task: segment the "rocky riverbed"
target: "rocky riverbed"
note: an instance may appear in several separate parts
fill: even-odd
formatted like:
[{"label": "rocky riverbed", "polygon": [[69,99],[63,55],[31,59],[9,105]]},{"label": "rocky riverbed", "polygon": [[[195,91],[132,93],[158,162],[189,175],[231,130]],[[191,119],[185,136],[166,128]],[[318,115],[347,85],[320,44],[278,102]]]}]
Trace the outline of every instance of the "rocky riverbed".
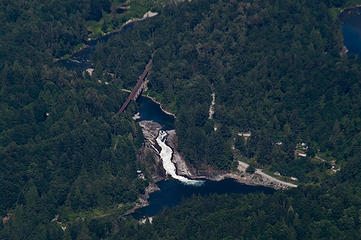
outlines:
[{"label": "rocky riverbed", "polygon": [[[206,167],[205,169],[196,169],[185,161],[183,155],[177,151],[177,145],[178,143],[175,129],[166,131],[168,135],[166,140],[166,144],[173,149],[172,161],[176,167],[177,174],[190,179],[206,179],[214,181],[219,181],[229,177],[241,183],[249,185],[270,187],[276,189],[285,189],[291,187],[297,187],[297,185],[282,181],[266,174],[260,169],[256,169],[255,173],[251,174],[246,172],[248,164],[243,162],[239,162],[237,170],[232,172],[228,172],[214,169],[210,167]],[[160,148],[156,142],[159,131],[162,128],[160,124],[150,121],[141,121],[140,124],[146,141],[145,146],[147,150],[153,152],[154,155],[157,155],[157,159],[156,163],[160,169],[162,165],[159,156]],[[160,176],[158,172],[152,174],[153,180],[158,181],[166,178],[164,171]]]},{"label": "rocky riverbed", "polygon": [[156,142],[156,139],[158,135],[159,130],[163,127],[158,123],[151,121],[140,121],[139,124],[141,127],[145,141],[139,152],[138,156],[138,160],[145,166],[148,174],[150,175],[153,182],[157,182],[162,180],[166,178],[166,174],[164,169],[163,169],[159,153],[161,149]]},{"label": "rocky riverbed", "polygon": [[206,179],[214,181],[220,181],[227,178],[231,178],[236,180],[237,182],[242,183],[247,185],[260,186],[270,187],[276,189],[286,189],[290,187],[297,187],[297,185],[290,183],[282,181],[264,173],[261,169],[256,169],[255,173],[252,174],[245,172],[249,165],[246,163],[239,161],[238,164],[237,170],[232,172],[228,172],[214,169],[210,167],[203,169],[197,170],[185,162],[184,157],[174,149],[177,149],[177,138],[175,130],[171,130],[166,132],[168,133],[167,143],[174,151],[172,160],[175,164],[177,169],[177,173],[191,179]]}]

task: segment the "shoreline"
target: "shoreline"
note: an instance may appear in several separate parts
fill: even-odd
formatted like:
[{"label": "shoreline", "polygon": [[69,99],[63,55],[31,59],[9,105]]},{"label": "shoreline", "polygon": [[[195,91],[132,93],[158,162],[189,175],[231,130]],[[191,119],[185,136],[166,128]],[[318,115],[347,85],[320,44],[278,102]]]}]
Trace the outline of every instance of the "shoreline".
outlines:
[{"label": "shoreline", "polygon": [[[207,169],[201,170],[196,169],[185,161],[184,157],[177,150],[178,141],[175,129],[165,131],[167,135],[165,142],[172,150],[171,162],[175,165],[176,175],[184,177],[190,180],[200,180],[221,181],[225,179],[232,179],[241,184],[244,184],[250,186],[261,186],[271,188],[277,190],[283,190],[296,187],[298,186],[292,183],[283,181],[273,177],[263,172],[262,169],[256,169],[255,173],[252,174],[245,172],[249,165],[244,162],[238,161],[237,171],[233,172],[228,171],[216,170],[208,166]],[[139,124],[143,133],[145,142],[141,151],[150,151],[160,159],[150,165],[154,166],[153,171],[151,172],[151,182],[145,189],[145,193],[139,196],[136,205],[124,213],[119,218],[125,217],[134,213],[138,209],[148,206],[150,194],[161,189],[156,185],[160,181],[169,179],[169,176],[156,171],[160,167],[164,170],[161,159],[159,146],[156,140],[162,127],[159,123],[152,121],[141,121]],[[146,96],[147,97],[161,106],[159,102],[154,100],[152,97]]]},{"label": "shoreline", "polygon": [[176,134],[175,130],[167,130],[168,136],[166,142],[169,147],[173,149],[173,153],[171,161],[175,164],[177,174],[188,178],[194,180],[200,180],[204,179],[212,181],[221,181],[225,179],[230,178],[235,180],[239,183],[252,186],[260,186],[269,187],[277,190],[290,188],[297,187],[297,185],[292,183],[283,181],[273,177],[263,172],[262,169],[256,169],[256,172],[252,174],[247,173],[246,170],[249,166],[247,163],[239,161],[238,162],[237,172],[229,172],[220,170],[216,170],[210,167],[202,172],[204,173],[199,173],[200,171],[187,164],[184,159],[176,149]]},{"label": "shoreline", "polygon": [[[253,186],[259,186],[270,187],[277,190],[297,187],[297,185],[290,182],[282,181],[263,172],[262,169],[256,169],[256,172],[252,174],[247,173],[246,170],[249,165],[244,162],[238,161],[237,171],[233,172],[228,171],[216,170],[209,166],[205,169],[201,170],[195,168],[187,163],[182,155],[177,150],[177,137],[175,129],[166,131],[167,133],[166,143],[173,151],[171,159],[175,166],[177,175],[185,177],[192,180],[203,180],[220,181],[230,177],[240,183]],[[151,124],[146,121],[142,122],[140,122],[145,139],[147,141],[156,148],[156,139],[162,126],[159,124],[151,121],[153,125],[158,125],[158,128],[146,129],[147,125]],[[152,148],[149,149],[160,158],[159,151],[156,151]],[[164,181],[168,176],[164,176],[159,179]],[[153,131],[151,135],[149,131]],[[158,165],[162,165],[159,161]],[[154,101],[150,96],[149,98]],[[161,105],[158,101],[157,104]]]},{"label": "shoreline", "polygon": [[141,203],[136,203],[136,205],[132,208],[128,210],[124,213],[117,218],[123,218],[132,214],[138,209],[145,207],[149,205],[149,197],[151,193],[161,190],[160,189],[156,184],[158,182],[151,182],[145,189],[145,193],[140,195],[137,200],[138,201]]},{"label": "shoreline", "polygon": [[[340,32],[341,36],[340,37],[342,40],[340,54],[340,56],[344,56],[348,55],[349,51],[344,42],[344,36],[342,28],[344,23],[344,20],[351,16],[351,17],[357,15],[361,15],[361,4],[359,4],[357,5],[352,7],[348,7],[341,10],[340,11],[338,15],[338,19],[340,22],[340,26],[341,30]],[[351,55],[355,54],[356,53],[352,53]]]},{"label": "shoreline", "polygon": [[[178,175],[193,180],[198,180],[221,181],[225,179],[232,179],[241,184],[244,184],[250,186],[261,186],[271,188],[277,190],[284,190],[289,188],[298,187],[295,184],[282,181],[266,174],[260,169],[256,169],[256,171],[253,175],[245,172],[249,164],[239,161],[238,163],[237,172],[230,172],[218,170],[215,170],[210,167],[202,172],[185,162],[184,158],[177,150],[177,140],[176,131],[174,130],[166,130],[167,136],[165,143],[173,150],[171,160],[175,166],[176,174]],[[168,174],[164,175],[157,173],[152,173],[151,181],[145,189],[145,193],[140,195],[139,196],[135,206],[123,213],[119,218],[124,218],[134,213],[138,209],[149,206],[149,200],[150,194],[160,190],[157,184],[160,181],[169,179]],[[148,144],[148,149],[158,156],[160,158],[158,147],[156,139],[162,127],[160,124],[152,121],[141,121],[140,123],[146,144],[141,148],[146,148]],[[157,167],[162,166],[161,162],[156,162]]]},{"label": "shoreline", "polygon": [[85,41],[85,45],[80,48],[81,49],[76,50],[66,57],[55,58],[53,61],[56,62],[63,60],[66,60],[72,57],[76,54],[82,51],[87,48],[91,47],[91,42],[98,41],[103,38],[108,36],[114,34],[121,32],[127,26],[133,23],[143,21],[149,18],[151,18],[156,16],[160,13],[156,12],[153,12],[149,11],[145,13],[142,18],[133,18],[128,20],[124,23],[123,23],[121,27],[112,31],[104,33],[102,36],[95,38],[89,38]]},{"label": "shoreline", "polygon": [[69,56],[64,57],[64,56],[59,58],[55,58],[54,57],[53,62],[63,61],[68,59],[72,57],[76,54],[90,47],[90,45],[86,44],[84,45],[70,54],[69,55]]},{"label": "shoreline", "polygon": [[174,117],[175,119],[176,117],[176,115],[175,114],[168,111],[164,109],[164,106],[158,101],[154,98],[148,95],[142,95],[145,97],[150,99],[154,102],[159,105],[162,111],[168,115],[170,115]]},{"label": "shoreline", "polygon": [[98,40],[103,37],[105,37],[112,34],[120,32],[124,29],[123,28],[132,23],[145,20],[149,18],[151,18],[156,16],[160,13],[154,12],[149,11],[145,13],[142,18],[132,18],[128,20],[124,23],[123,23],[121,27],[112,31],[104,33],[101,37],[95,38],[88,38],[88,41],[94,41]]},{"label": "shoreline", "polygon": [[346,11],[355,9],[360,8],[361,8],[361,4],[359,4],[357,5],[352,7],[348,7],[340,10],[340,15]]},{"label": "shoreline", "polygon": [[[161,110],[168,115],[173,116],[175,119],[176,117],[176,115],[175,114],[164,109],[164,106],[158,101],[154,98],[148,95],[142,95],[144,94],[140,95],[151,100],[155,103],[159,105]],[[131,93],[131,90],[126,89],[122,88],[124,89],[119,89],[124,92]]]}]

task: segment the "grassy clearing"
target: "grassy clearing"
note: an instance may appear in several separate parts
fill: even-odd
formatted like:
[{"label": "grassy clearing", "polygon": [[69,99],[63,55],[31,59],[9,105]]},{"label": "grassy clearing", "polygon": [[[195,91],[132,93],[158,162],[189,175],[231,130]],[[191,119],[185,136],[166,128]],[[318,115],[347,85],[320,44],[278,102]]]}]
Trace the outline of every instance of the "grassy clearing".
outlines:
[{"label": "grassy clearing", "polygon": [[[112,9],[111,13],[107,13],[103,12],[103,17],[98,21],[88,21],[86,25],[88,30],[90,33],[88,37],[91,38],[95,38],[103,36],[105,33],[113,31],[120,28],[125,22],[133,18],[141,18],[146,12],[150,10],[154,7],[155,1],[153,0],[131,0],[125,5],[117,0],[112,3]],[[120,7],[130,7],[125,12],[121,13],[116,13],[116,9]]]},{"label": "grassy clearing", "polygon": [[128,210],[134,207],[134,203],[130,203],[126,204],[120,204],[117,206],[112,207],[114,208],[104,209],[100,209],[98,208],[85,211],[75,212],[69,208],[68,207],[63,209],[62,210],[60,214],[61,218],[61,222],[65,223],[69,223],[74,221],[78,219],[91,219],[99,217],[103,217],[115,215],[120,215],[124,213]]},{"label": "grassy clearing", "polygon": [[70,57],[75,53],[87,45],[83,43],[80,44],[76,45],[72,51],[71,53],[66,54],[58,59],[55,60],[64,60]]}]

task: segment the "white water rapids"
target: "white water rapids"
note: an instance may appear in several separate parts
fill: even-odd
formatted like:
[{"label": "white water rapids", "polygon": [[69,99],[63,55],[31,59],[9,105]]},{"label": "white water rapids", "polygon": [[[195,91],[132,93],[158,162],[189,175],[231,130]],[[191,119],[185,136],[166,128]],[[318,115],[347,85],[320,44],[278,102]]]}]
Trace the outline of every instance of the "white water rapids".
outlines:
[{"label": "white water rapids", "polygon": [[158,136],[156,140],[158,144],[161,148],[161,150],[159,154],[162,160],[163,167],[165,170],[167,174],[171,175],[171,177],[180,181],[185,184],[192,185],[201,185],[205,182],[201,180],[195,180],[189,179],[185,177],[177,175],[176,170],[176,168],[174,164],[171,160],[172,159],[173,151],[165,142],[167,134],[164,130],[160,130]]}]

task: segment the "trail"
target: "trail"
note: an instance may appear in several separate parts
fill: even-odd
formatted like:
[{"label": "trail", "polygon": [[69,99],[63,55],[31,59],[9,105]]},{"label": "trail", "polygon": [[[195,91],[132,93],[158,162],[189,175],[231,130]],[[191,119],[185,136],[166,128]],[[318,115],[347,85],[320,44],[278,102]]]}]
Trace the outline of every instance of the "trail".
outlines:
[{"label": "trail", "polygon": [[214,110],[215,102],[215,94],[214,92],[210,95],[212,96],[212,100],[209,110],[209,119],[213,119],[213,116],[215,112]]}]

